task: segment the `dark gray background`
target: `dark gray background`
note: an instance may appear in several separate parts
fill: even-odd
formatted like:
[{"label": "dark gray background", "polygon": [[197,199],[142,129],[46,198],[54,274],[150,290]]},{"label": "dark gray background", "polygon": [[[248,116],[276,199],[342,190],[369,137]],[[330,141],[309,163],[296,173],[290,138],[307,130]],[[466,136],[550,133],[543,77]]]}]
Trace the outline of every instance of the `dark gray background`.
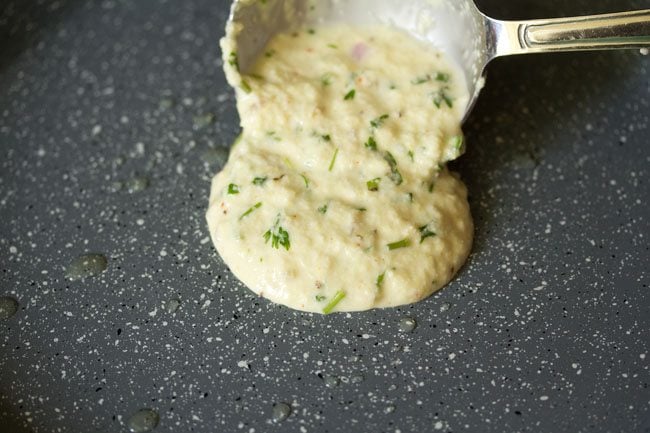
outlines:
[{"label": "dark gray background", "polygon": [[[650,432],[648,251],[650,231],[648,202],[650,58],[635,51],[545,55],[498,60],[491,66],[487,87],[466,126],[469,151],[455,166],[467,183],[476,224],[476,243],[468,264],[448,287],[424,302],[403,308],[324,317],[294,312],[255,297],[232,278],[210,244],[204,219],[210,180],[239,129],[233,97],[222,76],[218,46],[228,9],[227,1],[44,1],[0,1],[0,293],[20,301],[20,312],[0,325],[0,432],[123,432],[129,415],[146,406],[160,412],[159,432],[430,432],[437,426],[445,432]],[[500,18],[550,17],[650,7],[645,1],[484,0],[484,10]],[[107,254],[110,266],[100,277],[74,282],[65,281],[64,269],[71,260],[87,251]],[[140,192],[114,191],[113,183],[148,176],[151,186]],[[273,403],[290,402],[294,413],[280,425],[269,423]],[[400,318],[415,317],[418,328],[408,335],[397,331]],[[175,315],[164,311],[163,304],[174,297],[183,301]],[[331,374],[341,378],[339,387],[326,388],[321,376]]]}]

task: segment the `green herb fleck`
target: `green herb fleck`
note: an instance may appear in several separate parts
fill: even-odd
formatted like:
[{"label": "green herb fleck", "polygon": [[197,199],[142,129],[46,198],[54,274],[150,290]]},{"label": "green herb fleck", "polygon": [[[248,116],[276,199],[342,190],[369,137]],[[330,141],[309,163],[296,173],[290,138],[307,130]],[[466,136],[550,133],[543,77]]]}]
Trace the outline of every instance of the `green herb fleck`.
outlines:
[{"label": "green herb fleck", "polygon": [[458,135],[452,137],[449,142],[453,149],[457,151],[457,153],[461,153],[464,143],[464,138],[462,135]]},{"label": "green herb fleck", "polygon": [[427,75],[419,77],[417,77],[413,80],[410,82],[414,85],[420,85],[425,83],[431,81],[431,76],[427,74]]},{"label": "green herb fleck", "polygon": [[371,135],[366,143],[364,143],[364,145],[365,147],[373,151],[376,151],[377,149],[377,144],[375,138],[372,136]]},{"label": "green herb fleck", "polygon": [[276,54],[276,50],[272,49],[269,50],[265,52],[265,56],[266,58],[270,58],[274,56]]},{"label": "green herb fleck", "polygon": [[374,119],[370,122],[371,127],[375,129],[380,128],[389,117],[389,115],[388,114],[384,114]]},{"label": "green herb fleck", "polygon": [[411,245],[411,241],[407,238],[402,240],[401,240],[387,245],[389,250],[394,250],[403,248],[408,247]]},{"label": "green herb fleck", "polygon": [[268,179],[268,177],[255,177],[252,182],[254,185],[258,186],[262,186],[265,184]]},{"label": "green herb fleck", "polygon": [[326,45],[328,46],[326,47],[328,47],[332,49],[338,49],[338,46],[335,44],[330,43]]},{"label": "green herb fleck", "polygon": [[412,162],[414,162],[414,152],[410,150],[408,151],[408,155]]},{"label": "green herb fleck", "polygon": [[245,80],[242,80],[240,86],[242,90],[246,93],[250,93],[252,92],[252,88],[251,88],[249,83]]},{"label": "green herb fleck", "polygon": [[239,71],[239,67],[238,58],[237,52],[234,51],[229,54],[229,58],[228,61],[229,65],[236,69],[238,71]]},{"label": "green herb fleck", "polygon": [[381,289],[385,276],[386,272],[384,271],[382,274],[378,275],[376,282],[376,285],[377,289]]},{"label": "green herb fleck", "polygon": [[370,180],[367,182],[367,186],[369,191],[378,191],[379,189],[379,185],[381,181],[381,178],[377,178]]},{"label": "green herb fleck", "polygon": [[321,302],[325,300],[326,298],[325,296],[321,295],[316,295],[315,298],[317,302]]},{"label": "green herb fleck", "polygon": [[332,299],[322,310],[324,314],[330,314],[334,309],[346,295],[346,293],[342,291],[338,291],[334,296]]},{"label": "green herb fleck", "polygon": [[385,152],[384,156],[384,160],[389,164],[391,170],[391,174],[389,177],[396,185],[400,185],[403,181],[402,176],[398,169],[396,160],[390,152]]},{"label": "green herb fleck", "polygon": [[336,162],[339,151],[339,148],[336,148],[336,149],[330,163],[328,170],[331,172],[333,169]]},{"label": "green herb fleck", "polygon": [[414,194],[409,192],[407,195],[410,203],[413,203],[414,198]]},{"label": "green herb fleck", "polygon": [[366,212],[367,210],[367,209],[363,207],[360,207],[355,209],[358,211],[361,212]]},{"label": "green herb fleck", "polygon": [[354,99],[356,94],[356,90],[355,89],[351,89],[344,97],[344,100],[350,100]]},{"label": "green herb fleck", "polygon": [[239,218],[240,221],[244,218],[246,217],[262,206],[262,202],[258,202],[241,215]]},{"label": "green herb fleck", "polygon": [[448,93],[448,88],[447,87],[441,89],[433,94],[433,101],[434,105],[438,108],[442,107],[443,103],[447,105],[449,108],[453,108],[453,100]]},{"label": "green herb fleck", "polygon": [[441,72],[438,72],[436,75],[436,80],[441,82],[448,83],[451,77],[450,74]]},{"label": "green herb fleck", "polygon": [[243,133],[240,133],[236,138],[231,147],[231,150],[241,142],[243,138]]},{"label": "green herb fleck", "polygon": [[317,209],[319,213],[323,214],[323,215],[327,213],[328,209],[328,205],[326,204]]},{"label": "green herb fleck", "polygon": [[330,142],[331,140],[331,136],[329,134],[325,134],[320,136],[321,140],[325,141],[326,142]]},{"label": "green herb fleck", "polygon": [[332,84],[333,75],[330,73],[326,73],[322,75],[320,79],[321,83],[324,87],[326,87]]},{"label": "green herb fleck", "polygon": [[263,236],[267,244],[271,240],[271,246],[276,249],[279,249],[280,246],[284,247],[287,252],[290,248],[290,239],[289,234],[284,228],[280,226],[280,215],[278,215],[274,224],[272,228],[265,232]]},{"label": "green herb fleck", "polygon": [[435,178],[433,181],[432,179],[429,185],[428,192],[432,194],[435,188]]},{"label": "green herb fleck", "polygon": [[235,195],[240,193],[239,188],[239,186],[233,183],[232,183],[230,184],[229,184],[227,192],[230,195]]},{"label": "green herb fleck", "polygon": [[308,34],[313,35],[316,33],[315,29],[311,28],[310,27],[307,31]]},{"label": "green herb fleck", "polygon": [[276,131],[267,131],[266,135],[275,141],[281,141],[281,138]]},{"label": "green herb fleck", "polygon": [[309,188],[310,182],[309,180],[305,175],[301,174],[300,175],[302,178],[305,184],[305,187],[308,188]]},{"label": "green herb fleck", "polygon": [[420,244],[422,244],[425,240],[426,239],[430,237],[435,237],[437,234],[433,231],[429,229],[429,224],[426,225],[421,227],[420,226],[419,230],[421,237]]}]

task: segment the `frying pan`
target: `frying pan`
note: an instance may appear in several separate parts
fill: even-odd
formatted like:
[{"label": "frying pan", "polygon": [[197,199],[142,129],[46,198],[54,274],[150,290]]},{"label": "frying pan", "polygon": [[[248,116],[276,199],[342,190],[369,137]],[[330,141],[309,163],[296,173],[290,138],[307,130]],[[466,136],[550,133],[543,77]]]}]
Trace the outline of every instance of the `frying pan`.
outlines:
[{"label": "frying pan", "polygon": [[[299,313],[255,297],[231,275],[210,244],[204,220],[210,178],[220,168],[239,129],[233,97],[221,73],[218,44],[229,7],[228,1],[18,1],[0,3],[0,294],[19,302],[16,314],[0,322],[0,432],[125,432],[132,414],[151,408],[160,416],[155,432],[428,432],[433,431],[650,432],[648,254],[649,217],[648,192],[649,57],[636,52],[575,53],[500,60],[491,65],[486,88],[465,127],[469,151],[454,167],[467,183],[476,226],[475,247],[467,265],[449,286],[421,303],[401,308],[325,316]],[[510,19],[578,15],[649,7],[648,1],[483,0],[478,6],[495,17]],[[98,275],[72,281],[64,274],[71,261],[88,252],[107,256],[107,269]],[[290,405],[289,418],[274,422],[274,403]],[[405,317],[418,324],[410,333],[399,330]]]}]

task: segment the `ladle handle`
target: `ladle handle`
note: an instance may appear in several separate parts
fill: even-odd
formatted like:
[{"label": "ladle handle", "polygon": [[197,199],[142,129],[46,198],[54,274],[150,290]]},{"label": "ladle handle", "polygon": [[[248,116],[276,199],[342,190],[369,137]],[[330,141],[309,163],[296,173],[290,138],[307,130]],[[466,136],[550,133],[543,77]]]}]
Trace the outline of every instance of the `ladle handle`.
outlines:
[{"label": "ladle handle", "polygon": [[577,17],[522,21],[502,21],[489,19],[489,24],[497,40],[495,57],[506,55],[556,51],[572,51],[650,47],[650,10],[639,10],[627,12]]}]

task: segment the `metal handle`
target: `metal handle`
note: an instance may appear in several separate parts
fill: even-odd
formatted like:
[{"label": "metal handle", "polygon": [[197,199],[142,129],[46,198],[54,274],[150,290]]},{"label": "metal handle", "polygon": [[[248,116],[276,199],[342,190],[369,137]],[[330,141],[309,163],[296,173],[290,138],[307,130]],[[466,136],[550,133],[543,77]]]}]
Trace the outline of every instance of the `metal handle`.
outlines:
[{"label": "metal handle", "polygon": [[496,49],[493,57],[517,54],[556,51],[570,51],[650,47],[650,10],[640,10],[628,12],[578,17],[523,21],[502,21],[488,18],[488,24],[496,38]]}]

